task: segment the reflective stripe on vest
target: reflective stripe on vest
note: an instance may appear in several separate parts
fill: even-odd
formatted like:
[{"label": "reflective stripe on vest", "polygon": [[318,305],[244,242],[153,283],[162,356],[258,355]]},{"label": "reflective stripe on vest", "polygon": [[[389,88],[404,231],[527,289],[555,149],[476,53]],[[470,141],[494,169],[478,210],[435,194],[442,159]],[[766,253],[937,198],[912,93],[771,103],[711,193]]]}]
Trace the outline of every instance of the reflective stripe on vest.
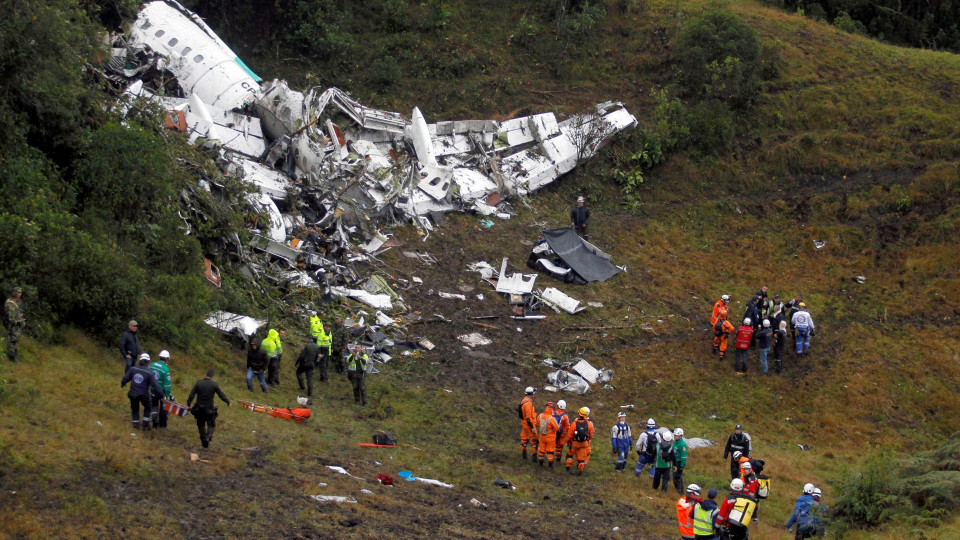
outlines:
[{"label": "reflective stripe on vest", "polygon": [[711,518],[714,512],[713,510],[707,510],[703,508],[701,504],[697,504],[694,511],[693,522],[694,534],[700,536],[708,536],[713,535],[713,521]]},{"label": "reflective stripe on vest", "polygon": [[693,526],[694,526],[690,513],[691,506],[684,496],[677,501],[676,507],[678,514],[678,523],[681,536],[693,536],[694,532]]},{"label": "reflective stripe on vest", "polygon": [[365,372],[367,365],[368,355],[364,353],[359,359],[358,363],[358,355],[355,354],[351,354],[349,359],[347,368],[349,371],[360,372]]}]

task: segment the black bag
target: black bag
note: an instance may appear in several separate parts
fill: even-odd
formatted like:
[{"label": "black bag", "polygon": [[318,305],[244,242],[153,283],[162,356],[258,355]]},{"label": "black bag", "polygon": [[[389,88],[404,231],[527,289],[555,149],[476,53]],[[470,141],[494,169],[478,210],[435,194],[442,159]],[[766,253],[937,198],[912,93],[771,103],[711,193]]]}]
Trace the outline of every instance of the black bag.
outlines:
[{"label": "black bag", "polygon": [[524,419],[523,412],[523,402],[521,402],[518,406],[518,415],[520,419]]},{"label": "black bag", "polygon": [[589,429],[587,421],[579,421],[579,420],[575,422],[576,428],[573,435],[573,439],[578,442],[586,442],[589,438]]},{"label": "black bag", "polygon": [[373,443],[378,445],[382,445],[393,446],[397,445],[395,437],[389,433],[378,433],[373,435]]}]

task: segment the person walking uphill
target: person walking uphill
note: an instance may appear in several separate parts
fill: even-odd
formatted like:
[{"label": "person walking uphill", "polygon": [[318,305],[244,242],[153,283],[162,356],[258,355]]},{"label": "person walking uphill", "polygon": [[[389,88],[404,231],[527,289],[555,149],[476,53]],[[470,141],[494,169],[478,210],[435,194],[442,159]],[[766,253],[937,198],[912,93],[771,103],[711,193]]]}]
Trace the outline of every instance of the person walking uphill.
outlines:
[{"label": "person walking uphill", "polygon": [[555,456],[557,437],[560,427],[554,416],[554,406],[553,402],[547,402],[543,413],[538,416],[536,423],[539,443],[537,455],[539,466],[543,466],[545,459],[549,463],[549,467],[553,467]]},{"label": "person walking uphill", "polygon": [[571,425],[566,441],[570,448],[567,455],[566,466],[567,471],[571,473],[571,468],[574,458],[577,463],[577,476],[582,475],[591,453],[591,442],[594,435],[594,427],[593,422],[589,419],[590,411],[589,407],[581,407],[578,412],[579,416]]},{"label": "person walking uphill", "polygon": [[588,239],[587,227],[590,216],[590,209],[585,204],[583,196],[578,196],[576,205],[571,211],[570,215],[572,225],[577,233],[579,235],[585,239]]},{"label": "person walking uphill", "polygon": [[119,347],[121,358],[125,364],[125,372],[137,363],[137,360],[142,352],[139,338],[137,334],[138,330],[138,323],[134,320],[130,320],[126,328],[121,335],[119,341]]},{"label": "person walking uphill", "polygon": [[[205,378],[196,382],[188,397],[187,405],[196,420],[202,447],[207,448],[212,439],[216,426],[216,419],[218,415],[218,409],[214,405],[214,396],[216,395],[230,407],[230,400],[221,390],[218,383],[214,381],[215,371],[211,369],[206,372]],[[196,405],[190,405],[196,396]]]},{"label": "person walking uphill", "polygon": [[527,460],[527,445],[530,444],[532,452],[535,456],[538,443],[535,424],[537,417],[532,397],[536,391],[532,386],[525,389],[525,395],[518,408],[518,412],[521,423],[521,435],[522,459]]},{"label": "person walking uphill", "polygon": [[22,291],[20,287],[16,287],[12,289],[10,297],[6,301],[4,305],[4,318],[5,328],[7,332],[7,357],[12,362],[18,362],[20,358],[18,349],[18,345],[21,338],[23,329],[26,323],[21,303]]},{"label": "person walking uphill", "polygon": [[808,483],[803,486],[803,494],[796,499],[793,511],[789,519],[785,524],[785,528],[790,531],[794,525],[797,525],[796,539],[808,538],[812,536],[811,532],[814,528],[810,510],[814,502],[814,493],[815,487],[812,483]]},{"label": "person walking uphill", "polygon": [[250,347],[247,354],[247,365],[246,382],[249,391],[253,391],[252,379],[256,375],[263,393],[268,393],[268,389],[265,378],[265,373],[268,367],[269,359],[266,352],[262,349],[259,343],[255,340],[250,343]]},{"label": "person walking uphill", "polygon": [[355,401],[356,405],[362,403],[362,407],[367,405],[365,382],[365,376],[369,360],[369,356],[364,352],[361,345],[356,345],[353,352],[347,357],[347,372],[348,378],[352,384]]},{"label": "person walking uphill", "polygon": [[612,453],[617,456],[615,467],[615,472],[623,472],[627,462],[627,456],[631,447],[633,446],[633,440],[630,426],[626,421],[626,413],[621,411],[618,415],[618,422],[612,427],[611,436]]},{"label": "person walking uphill", "polygon": [[267,378],[267,383],[271,385],[279,385],[279,375],[282,353],[282,339],[286,333],[282,330],[278,331],[274,329],[270,329],[266,338],[261,342],[261,347],[266,353],[268,357]]},{"label": "person walking uphill", "polygon": [[723,458],[725,461],[729,455],[731,458],[730,466],[731,478],[740,478],[740,464],[737,458],[732,455],[739,451],[742,456],[749,457],[752,450],[752,440],[749,434],[743,431],[741,424],[736,424],[734,432],[729,436],[724,451]]},{"label": "person walking uphill", "polygon": [[170,353],[166,350],[162,350],[159,354],[159,358],[149,365],[149,369],[153,372],[159,384],[163,390],[163,394],[153,394],[151,402],[151,422],[153,428],[161,428],[166,429],[168,426],[168,412],[162,406],[161,402],[164,398],[169,401],[173,400],[171,381],[171,372],[167,363],[170,358]]},{"label": "person walking uphill", "polygon": [[[131,385],[128,395],[130,401],[133,429],[150,430],[149,416],[151,408],[151,391],[158,395],[162,395],[163,391],[154,374],[148,367],[150,356],[143,352],[139,357],[139,365],[131,367],[124,375],[121,381],[121,389],[129,382]],[[143,414],[139,413],[142,405]]]}]

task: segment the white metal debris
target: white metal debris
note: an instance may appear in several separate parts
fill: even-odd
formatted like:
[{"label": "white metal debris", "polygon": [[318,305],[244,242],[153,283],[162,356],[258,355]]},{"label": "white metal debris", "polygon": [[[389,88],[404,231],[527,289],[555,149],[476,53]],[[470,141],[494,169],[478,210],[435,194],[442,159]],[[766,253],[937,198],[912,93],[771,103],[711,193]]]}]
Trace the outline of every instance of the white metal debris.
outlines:
[{"label": "white metal debris", "polygon": [[350,496],[340,496],[318,495],[310,495],[311,498],[319,502],[349,503],[355,504],[358,502],[354,497]]},{"label": "white metal debris", "polygon": [[570,314],[577,314],[585,309],[578,300],[572,298],[556,288],[549,287],[537,294],[538,298],[558,312],[562,310]]},{"label": "white metal debris", "polygon": [[575,372],[592,384],[596,383],[601,372],[595,368],[584,359],[580,359],[572,368]]},{"label": "white metal debris", "polygon": [[208,315],[205,320],[206,324],[224,333],[233,333],[238,330],[244,335],[249,336],[253,335],[258,329],[267,323],[267,321],[224,311],[217,311]]},{"label": "white metal debris", "polygon": [[475,347],[487,345],[493,342],[481,334],[477,333],[471,333],[457,336],[457,339],[471,347]]},{"label": "white metal debris", "polygon": [[516,273],[512,275],[506,275],[506,270],[508,259],[504,258],[502,262],[496,289],[497,293],[512,294],[531,294],[533,290],[537,274],[526,274]]}]

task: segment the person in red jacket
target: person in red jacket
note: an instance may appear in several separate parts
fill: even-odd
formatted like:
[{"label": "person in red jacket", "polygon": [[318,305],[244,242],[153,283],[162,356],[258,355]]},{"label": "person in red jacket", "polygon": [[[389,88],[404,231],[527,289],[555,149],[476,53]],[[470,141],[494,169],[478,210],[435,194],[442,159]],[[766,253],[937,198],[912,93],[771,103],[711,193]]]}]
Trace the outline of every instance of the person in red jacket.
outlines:
[{"label": "person in red jacket", "polygon": [[574,458],[577,463],[577,476],[582,475],[591,453],[591,442],[594,435],[594,427],[593,422],[589,419],[590,411],[589,407],[583,407],[579,409],[579,417],[571,424],[565,439],[570,448],[567,453],[566,468],[570,473]]},{"label": "person in red jacket", "polygon": [[549,467],[553,468],[557,439],[557,434],[559,430],[559,425],[554,417],[554,406],[553,402],[547,402],[543,413],[538,416],[536,424],[537,432],[539,440],[538,452],[537,456],[539,465],[543,466],[545,458],[549,464]]},{"label": "person in red jacket", "polygon": [[[738,499],[748,499],[754,501],[749,495],[744,493],[744,485],[742,479],[736,478],[731,481],[730,487],[731,491],[723,502],[717,515],[715,527],[720,530],[726,529],[729,540],[745,540],[748,536],[748,526],[736,524],[730,521],[730,515],[736,504]],[[749,517],[753,517],[751,510],[756,506],[744,510],[750,513]]]},{"label": "person in red jacket", "polygon": [[754,329],[750,318],[746,318],[737,330],[735,345],[736,347],[735,370],[738,375],[746,373],[747,355],[753,336]]},{"label": "person in red jacket", "polygon": [[525,396],[521,402],[519,409],[519,415],[521,419],[521,436],[522,458],[527,460],[527,446],[530,442],[532,452],[535,456],[538,442],[537,441],[535,424],[537,416],[533,402],[532,397],[535,392],[534,387],[527,387],[525,390]]}]

